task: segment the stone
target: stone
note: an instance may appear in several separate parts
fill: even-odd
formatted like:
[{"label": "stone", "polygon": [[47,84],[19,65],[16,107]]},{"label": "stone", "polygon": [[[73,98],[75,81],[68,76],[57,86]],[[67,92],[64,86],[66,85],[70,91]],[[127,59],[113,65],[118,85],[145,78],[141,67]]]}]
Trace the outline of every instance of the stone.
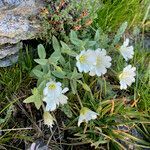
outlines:
[{"label": "stone", "polygon": [[[40,31],[42,30],[39,22],[38,17],[37,17],[41,9],[44,5],[44,0],[0,0],[0,67],[9,66],[7,65],[11,63],[4,63],[7,59],[13,55],[17,55],[16,54],[22,46],[18,46],[18,42],[19,44],[21,41],[35,38]],[[16,57],[15,57],[13,58],[18,58]],[[11,45],[12,43],[12,47]]]},{"label": "stone", "polygon": [[22,43],[21,42],[17,44],[5,45],[0,47],[0,67],[6,67],[11,65],[17,62],[18,58],[19,49],[23,48],[22,47]]}]

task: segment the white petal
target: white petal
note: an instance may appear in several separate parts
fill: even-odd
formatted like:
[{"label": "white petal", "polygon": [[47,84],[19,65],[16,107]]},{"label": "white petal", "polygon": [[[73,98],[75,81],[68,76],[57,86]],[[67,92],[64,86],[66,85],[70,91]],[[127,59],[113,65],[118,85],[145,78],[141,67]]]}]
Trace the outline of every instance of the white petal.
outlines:
[{"label": "white petal", "polygon": [[123,44],[126,48],[129,44],[129,38],[126,38]]},{"label": "white petal", "polygon": [[107,50],[103,49],[102,50],[103,55],[106,55],[106,51]]},{"label": "white petal", "polygon": [[84,117],[81,115],[80,114],[78,121],[78,128],[83,121],[84,121]]},{"label": "white petal", "polygon": [[56,108],[56,104],[54,100],[52,101],[47,103],[46,106],[46,111],[54,111]]},{"label": "white petal", "polygon": [[61,93],[60,97],[58,97],[60,105],[61,103],[62,105],[67,103],[67,101],[68,97],[62,94]]},{"label": "white petal", "polygon": [[69,92],[69,88],[65,87],[62,91],[63,94],[67,92],[68,90]]},{"label": "white petal", "polygon": [[58,85],[56,86],[60,86],[63,85],[59,82],[55,83]]},{"label": "white petal", "polygon": [[120,82],[120,89],[122,90],[123,89],[127,89],[127,85],[123,82]]},{"label": "white petal", "polygon": [[43,91],[43,95],[46,96],[48,93],[48,87],[45,87]]}]

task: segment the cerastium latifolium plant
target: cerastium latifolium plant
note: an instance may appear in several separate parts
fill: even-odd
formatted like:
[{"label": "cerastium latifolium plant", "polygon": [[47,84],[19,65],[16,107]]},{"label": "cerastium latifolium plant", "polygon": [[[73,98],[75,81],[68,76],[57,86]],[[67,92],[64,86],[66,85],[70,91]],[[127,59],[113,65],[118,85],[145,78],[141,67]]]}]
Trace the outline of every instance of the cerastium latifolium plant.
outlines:
[{"label": "cerastium latifolium plant", "polygon": [[136,67],[132,62],[134,55],[134,47],[129,42],[129,38],[122,39],[127,26],[127,21],[120,26],[116,35],[112,40],[105,38],[101,39],[101,31],[97,30],[93,39],[79,39],[76,32],[72,30],[70,34],[70,43],[67,44],[62,41],[59,42],[53,35],[52,42],[54,52],[49,56],[42,44],[38,45],[38,51],[39,59],[34,60],[39,64],[31,71],[37,79],[37,86],[32,91],[32,95],[23,101],[26,103],[34,103],[37,109],[43,109],[43,114],[44,124],[48,125],[51,129],[57,121],[53,113],[54,110],[60,109],[66,114],[69,119],[65,125],[64,130],[72,130],[77,140],[85,143],[89,143],[97,148],[103,145],[110,147],[126,149],[128,144],[137,147],[142,147],[146,148],[150,146],[149,143],[132,134],[132,130],[136,130],[136,126],[141,123],[148,123],[148,115],[138,112],[134,106],[135,102],[132,97],[129,99],[125,96],[129,93],[133,95],[134,82],[136,82]]}]

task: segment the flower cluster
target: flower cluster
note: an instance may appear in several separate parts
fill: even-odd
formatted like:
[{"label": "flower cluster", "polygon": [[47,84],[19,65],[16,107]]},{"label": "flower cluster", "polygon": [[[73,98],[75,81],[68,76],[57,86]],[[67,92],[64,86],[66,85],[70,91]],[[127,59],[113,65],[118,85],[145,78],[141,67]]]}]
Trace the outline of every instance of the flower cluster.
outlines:
[{"label": "flower cluster", "polygon": [[[136,72],[135,74],[136,68],[131,66],[132,65],[129,65],[125,67],[122,72],[119,76],[120,83],[120,87],[121,91],[123,89],[127,89],[127,86],[131,86],[132,83],[135,82],[135,78]],[[133,46],[128,46],[129,44],[129,40],[128,38],[126,39],[125,40],[123,44],[120,48],[120,52],[126,61],[133,58],[134,53],[133,48],[134,50]]]},{"label": "flower cluster", "polygon": [[67,101],[68,97],[63,94],[65,93],[70,89],[66,88],[62,89],[61,84],[60,82],[51,81],[47,83],[45,89],[44,87],[43,94],[44,95],[43,102],[44,100],[47,104],[46,107],[46,111],[54,111],[56,109],[57,105],[63,104],[62,105],[67,103]]},{"label": "flower cluster", "polygon": [[[79,71],[80,72],[89,73],[90,76],[95,76],[95,75],[99,76],[104,75],[107,71],[108,67],[109,69],[111,65],[111,57],[107,55],[106,54],[106,50],[98,48],[99,49],[93,50],[90,49],[81,51],[79,55],[76,56],[76,61],[77,59],[76,65]],[[51,81],[46,84],[46,86],[43,91],[43,95],[44,95],[43,99],[46,103],[46,110],[43,117],[44,119],[44,123],[49,126],[52,127],[55,121],[51,114],[47,111],[54,111],[60,104],[64,105],[63,104],[67,103],[68,96],[63,95],[70,89],[66,88],[62,89],[61,84],[60,82]],[[131,66],[132,65],[127,65],[123,70],[119,76],[120,84],[120,89],[126,89],[128,85],[129,87],[134,81],[135,83],[135,72],[136,68]],[[86,107],[82,107],[80,111],[80,115],[78,119],[78,125],[79,127],[82,122],[89,123],[87,122],[93,119],[96,119],[99,114],[93,111]],[[132,58],[134,53],[133,48],[133,46],[128,47],[129,41],[129,39],[126,39],[122,46],[120,48],[120,52],[123,56],[126,61]]]},{"label": "flower cluster", "polygon": [[77,62],[76,65],[78,68],[79,72],[85,72],[86,74],[88,71],[90,76],[94,76],[95,75],[100,76],[106,73],[107,71],[107,67],[108,69],[111,65],[110,60],[111,62],[111,57],[106,55],[106,50],[98,48],[94,51],[95,50],[90,50],[90,49],[86,51],[81,51],[81,53],[77,56],[76,57]]}]

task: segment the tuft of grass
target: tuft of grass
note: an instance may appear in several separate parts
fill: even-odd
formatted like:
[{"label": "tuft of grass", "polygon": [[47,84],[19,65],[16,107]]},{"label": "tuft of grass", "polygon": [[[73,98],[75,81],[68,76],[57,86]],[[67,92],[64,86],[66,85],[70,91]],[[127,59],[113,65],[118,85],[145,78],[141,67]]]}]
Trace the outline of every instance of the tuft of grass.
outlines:
[{"label": "tuft of grass", "polygon": [[18,63],[6,68],[0,68],[0,149],[24,149],[24,141],[31,141],[33,137],[29,137],[28,134],[32,135],[32,130],[25,127],[29,125],[30,125],[27,120],[31,117],[25,115],[25,113],[27,113],[25,109],[21,104],[22,99],[28,95],[29,95],[31,91],[30,91],[32,84],[32,79],[29,75],[29,73],[33,67],[33,60],[28,48],[26,46],[26,51],[24,52],[20,51],[20,55]]},{"label": "tuft of grass", "polygon": [[129,25],[128,28],[133,27],[136,25],[142,25],[142,20],[144,16],[145,12],[146,14],[146,9],[148,9],[148,0],[111,0],[102,0],[102,7],[100,7],[97,13],[97,17],[95,20],[95,24],[99,24],[97,25],[102,28],[105,31],[115,31],[121,24],[123,22],[127,21]]}]

